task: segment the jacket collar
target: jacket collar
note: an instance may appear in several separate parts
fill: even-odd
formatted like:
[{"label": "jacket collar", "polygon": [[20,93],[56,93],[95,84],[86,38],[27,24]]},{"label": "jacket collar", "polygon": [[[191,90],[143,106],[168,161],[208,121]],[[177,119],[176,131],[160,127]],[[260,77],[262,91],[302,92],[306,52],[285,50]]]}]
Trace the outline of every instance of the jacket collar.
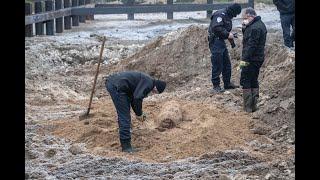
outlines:
[{"label": "jacket collar", "polygon": [[256,16],[251,22],[246,25],[246,27],[250,26],[251,25],[257,21],[258,21],[262,18],[260,16]]}]

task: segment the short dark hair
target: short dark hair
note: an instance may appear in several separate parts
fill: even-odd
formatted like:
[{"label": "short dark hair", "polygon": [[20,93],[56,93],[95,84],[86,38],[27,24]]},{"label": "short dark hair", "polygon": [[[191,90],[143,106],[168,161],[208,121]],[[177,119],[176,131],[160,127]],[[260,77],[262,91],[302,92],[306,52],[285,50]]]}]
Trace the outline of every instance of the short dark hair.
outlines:
[{"label": "short dark hair", "polygon": [[254,9],[250,7],[249,7],[245,9],[244,10],[244,14],[250,16],[257,16],[257,15]]}]

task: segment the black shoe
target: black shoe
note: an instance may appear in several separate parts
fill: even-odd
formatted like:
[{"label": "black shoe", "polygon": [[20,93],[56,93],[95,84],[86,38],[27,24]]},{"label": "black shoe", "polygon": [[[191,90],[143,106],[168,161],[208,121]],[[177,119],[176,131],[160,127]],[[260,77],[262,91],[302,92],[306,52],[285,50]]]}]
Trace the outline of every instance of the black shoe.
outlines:
[{"label": "black shoe", "polygon": [[122,152],[132,153],[137,152],[137,150],[131,146],[131,140],[129,139],[127,140],[120,140],[122,149]]},{"label": "black shoe", "polygon": [[223,93],[224,91],[220,86],[217,86],[213,87],[213,89],[209,92],[212,94]]},{"label": "black shoe", "polygon": [[235,89],[241,87],[236,85],[235,85],[231,82],[228,84],[224,85],[224,89]]}]

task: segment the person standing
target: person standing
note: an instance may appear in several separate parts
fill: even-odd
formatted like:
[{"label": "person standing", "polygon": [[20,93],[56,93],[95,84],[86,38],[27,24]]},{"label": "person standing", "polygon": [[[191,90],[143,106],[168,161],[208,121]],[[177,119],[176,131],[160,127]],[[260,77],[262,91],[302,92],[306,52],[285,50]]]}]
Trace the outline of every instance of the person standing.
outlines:
[{"label": "person standing", "polygon": [[[295,0],[273,0],[273,2],[277,8],[280,14],[281,25],[283,32],[284,45],[290,48],[294,47],[295,37]],[[291,26],[292,28],[292,33],[291,30]]]},{"label": "person standing", "polygon": [[257,101],[259,97],[259,87],[258,78],[260,69],[264,61],[265,57],[264,52],[266,40],[267,32],[266,26],[262,21],[260,16],[258,16],[253,8],[248,8],[244,10],[242,15],[243,21],[242,25],[243,39],[242,46],[243,44],[242,55],[242,59],[239,66],[241,69],[240,85],[242,86],[243,92],[243,107],[246,112],[253,112],[257,110]]},{"label": "person standing", "polygon": [[208,35],[209,47],[211,54],[212,71],[212,75],[211,79],[213,86],[211,93],[220,93],[225,91],[220,87],[220,75],[221,73],[224,85],[224,89],[234,89],[239,87],[230,82],[231,76],[231,64],[230,59],[226,45],[225,40],[227,39],[233,41],[234,35],[230,32],[232,29],[232,18],[236,17],[237,15],[241,13],[241,6],[237,3],[235,3],[224,9],[221,9],[213,13],[211,17],[211,21],[208,30]]}]

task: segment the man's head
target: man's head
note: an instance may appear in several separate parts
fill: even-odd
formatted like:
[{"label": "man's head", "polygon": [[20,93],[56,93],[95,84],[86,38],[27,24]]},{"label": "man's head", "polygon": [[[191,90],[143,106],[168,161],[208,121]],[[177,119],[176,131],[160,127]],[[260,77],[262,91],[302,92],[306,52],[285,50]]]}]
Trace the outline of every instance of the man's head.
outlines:
[{"label": "man's head", "polygon": [[160,94],[161,93],[165,90],[166,86],[166,82],[159,80],[155,80],[155,88],[158,94],[159,93]]},{"label": "man's head", "polygon": [[235,17],[241,13],[241,8],[240,4],[236,3],[235,3],[231,5],[226,8],[227,13],[232,17]]},{"label": "man's head", "polygon": [[242,24],[246,25],[250,23],[257,15],[254,9],[250,7],[245,9],[244,8],[242,15],[243,20]]}]

